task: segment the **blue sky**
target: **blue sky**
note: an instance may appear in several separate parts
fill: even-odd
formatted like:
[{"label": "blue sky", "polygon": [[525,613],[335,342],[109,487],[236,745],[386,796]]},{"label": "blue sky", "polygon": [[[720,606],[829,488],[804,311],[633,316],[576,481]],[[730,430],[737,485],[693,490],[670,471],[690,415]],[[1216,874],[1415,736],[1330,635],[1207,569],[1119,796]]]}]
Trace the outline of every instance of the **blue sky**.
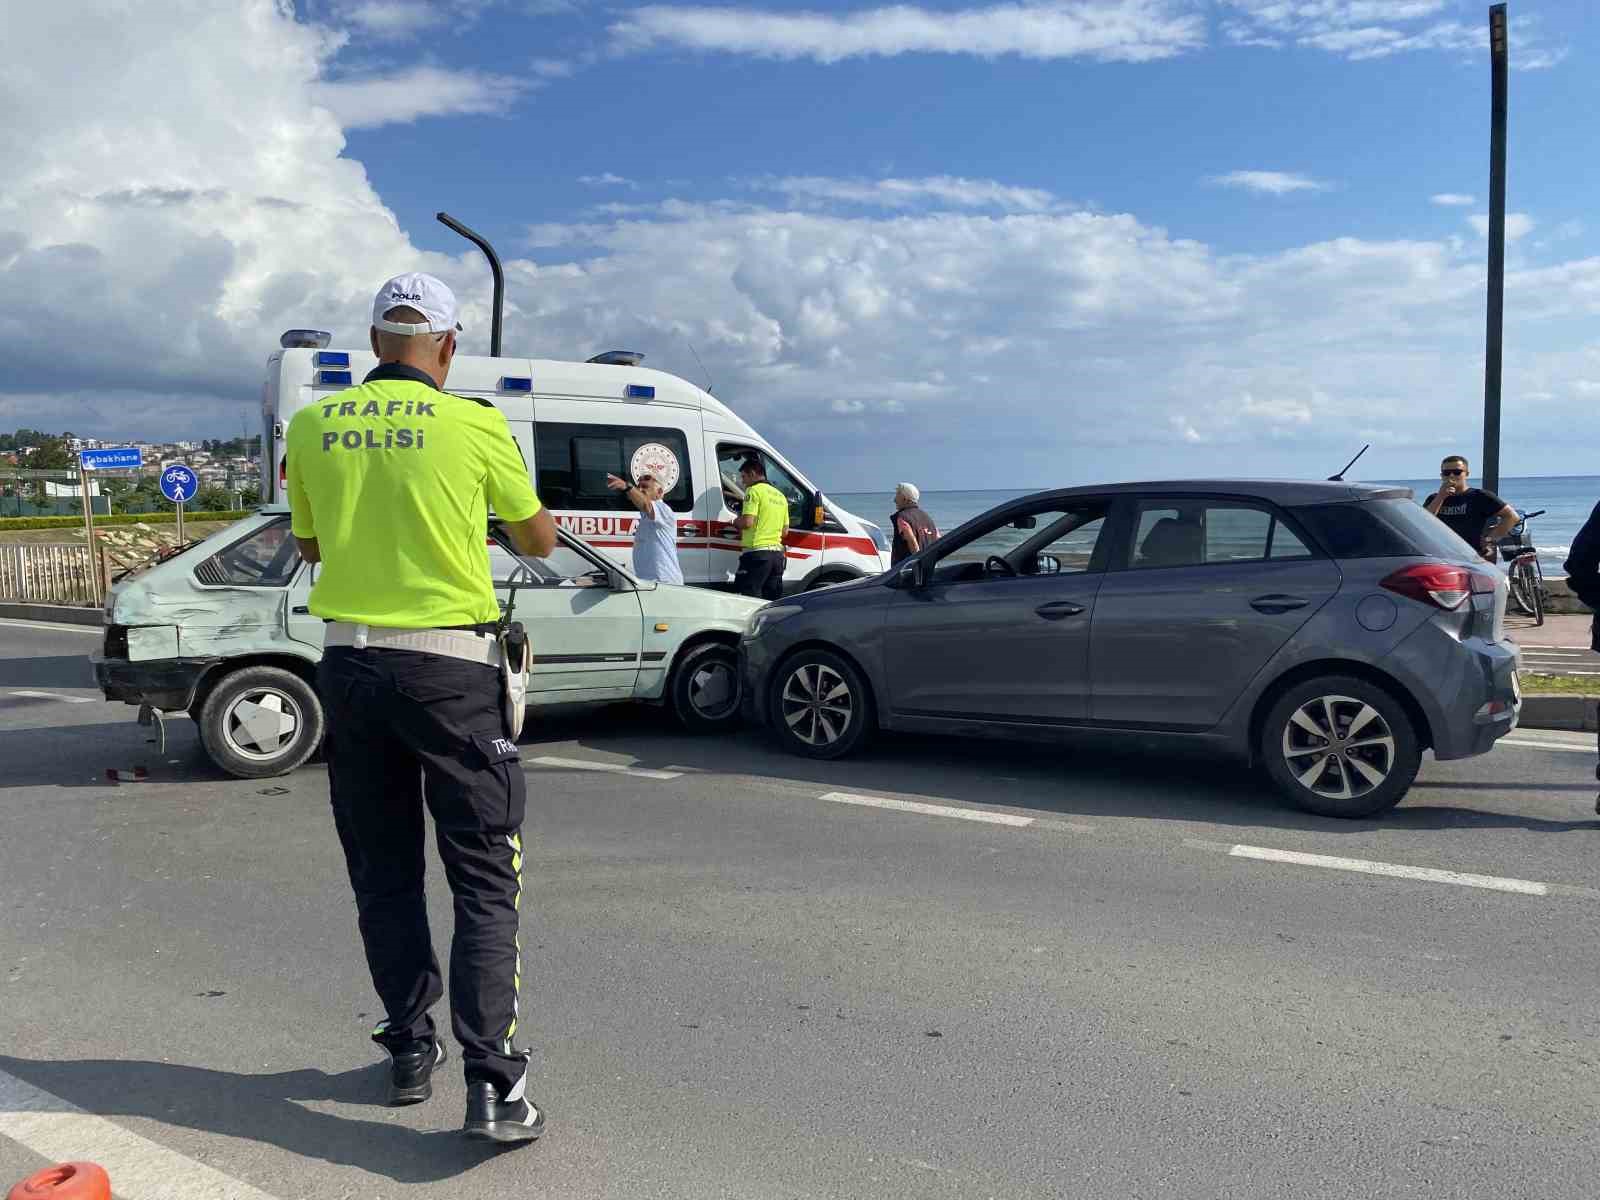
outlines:
[{"label": "blue sky", "polygon": [[[1423,474],[1445,448],[1479,447],[1488,121],[1487,5],[1446,0],[1079,0],[1057,3],[602,5],[579,0],[178,1],[159,20],[69,3],[26,15],[0,52],[0,94],[24,117],[0,136],[17,171],[0,185],[0,276],[33,301],[32,321],[0,315],[0,351],[18,366],[0,392],[0,425],[39,423],[43,408],[114,435],[161,423],[199,434],[236,433],[280,327],[316,322],[359,340],[363,299],[387,274],[419,264],[446,277],[466,301],[469,351],[485,345],[487,272],[432,216],[442,207],[491,236],[510,267],[507,350],[570,358],[621,345],[700,382],[691,341],[725,398],[825,486],[842,492],[912,477],[929,487],[1004,487],[1159,474],[1325,474],[1370,439],[1369,478]],[[1574,3],[1513,3],[1505,473],[1600,471],[1600,239],[1595,8]],[[50,62],[93,16],[112,54],[77,45],[74,67],[149,94],[140,110],[115,114],[67,99]],[[119,297],[161,313],[162,344],[151,348]]]}]

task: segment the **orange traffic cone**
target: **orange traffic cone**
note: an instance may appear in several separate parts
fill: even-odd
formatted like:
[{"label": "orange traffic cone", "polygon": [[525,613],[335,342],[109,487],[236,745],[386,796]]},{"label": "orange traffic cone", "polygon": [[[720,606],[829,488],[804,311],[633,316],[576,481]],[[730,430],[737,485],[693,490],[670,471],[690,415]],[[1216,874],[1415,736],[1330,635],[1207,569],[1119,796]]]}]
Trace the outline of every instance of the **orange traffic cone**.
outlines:
[{"label": "orange traffic cone", "polygon": [[87,1162],[71,1162],[42,1169],[14,1186],[9,1193],[7,1200],[111,1200],[111,1185],[106,1171],[98,1165]]}]

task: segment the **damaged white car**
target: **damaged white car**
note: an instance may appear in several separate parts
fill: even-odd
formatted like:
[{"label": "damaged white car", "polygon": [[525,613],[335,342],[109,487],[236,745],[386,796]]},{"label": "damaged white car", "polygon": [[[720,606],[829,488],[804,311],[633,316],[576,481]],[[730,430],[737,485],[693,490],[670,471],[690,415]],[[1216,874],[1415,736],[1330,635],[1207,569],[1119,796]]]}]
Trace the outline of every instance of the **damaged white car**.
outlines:
[{"label": "damaged white car", "polygon": [[[324,716],[314,685],[325,623],[307,608],[315,569],[300,559],[285,506],[269,506],[232,527],[118,583],[108,597],[103,651],[91,658],[105,698],[140,706],[140,721],[160,725],[164,713],[189,713],[207,754],[224,772],[249,779],[285,774],[308,760],[323,740]],[[546,559],[513,558],[503,542],[489,553],[503,606],[516,575],[515,618],[526,626],[535,654],[528,701],[530,706],[622,700],[662,701],[691,732],[715,732],[738,724],[740,708],[737,641],[760,601],[716,591],[641,581],[564,529],[556,550]]]}]

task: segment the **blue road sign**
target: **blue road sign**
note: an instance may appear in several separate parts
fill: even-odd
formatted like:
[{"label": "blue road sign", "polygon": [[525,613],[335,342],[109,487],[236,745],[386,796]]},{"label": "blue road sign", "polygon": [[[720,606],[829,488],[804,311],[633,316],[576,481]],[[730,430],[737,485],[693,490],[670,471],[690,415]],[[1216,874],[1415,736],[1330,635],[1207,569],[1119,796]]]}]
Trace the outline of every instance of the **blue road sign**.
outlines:
[{"label": "blue road sign", "polygon": [[142,464],[141,450],[136,447],[118,448],[88,449],[79,452],[80,465],[86,470],[139,468]]},{"label": "blue road sign", "polygon": [[198,489],[199,480],[190,468],[181,464],[169,464],[163,468],[160,477],[160,488],[163,495],[170,501],[177,503],[186,503],[193,499]]}]

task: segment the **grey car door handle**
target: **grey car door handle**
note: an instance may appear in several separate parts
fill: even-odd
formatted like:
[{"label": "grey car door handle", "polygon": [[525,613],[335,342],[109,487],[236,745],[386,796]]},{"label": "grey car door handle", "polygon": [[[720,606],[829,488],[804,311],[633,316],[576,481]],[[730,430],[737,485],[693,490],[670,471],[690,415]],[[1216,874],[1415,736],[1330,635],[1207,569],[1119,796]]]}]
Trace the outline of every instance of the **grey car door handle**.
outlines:
[{"label": "grey car door handle", "polygon": [[290,611],[294,615],[309,615],[309,607],[301,605],[303,606],[293,606]]},{"label": "grey car door handle", "polygon": [[1046,619],[1055,620],[1070,616],[1081,615],[1085,610],[1084,606],[1068,601],[1055,601],[1038,606],[1034,611],[1038,615]]},{"label": "grey car door handle", "polygon": [[1262,613],[1276,614],[1306,607],[1309,602],[1303,598],[1288,595],[1272,594],[1262,596],[1251,601],[1251,607]]}]

